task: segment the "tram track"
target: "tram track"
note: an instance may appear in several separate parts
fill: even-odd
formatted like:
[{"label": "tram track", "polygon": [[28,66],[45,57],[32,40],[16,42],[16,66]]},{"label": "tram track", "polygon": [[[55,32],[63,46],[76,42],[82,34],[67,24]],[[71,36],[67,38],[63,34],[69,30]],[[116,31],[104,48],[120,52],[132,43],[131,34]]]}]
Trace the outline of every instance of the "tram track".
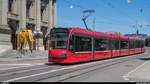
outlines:
[{"label": "tram track", "polygon": [[[98,64],[83,68],[81,68],[77,70],[73,70],[69,72],[61,74],[62,75],[57,75],[54,77],[49,77],[49,81],[52,82],[62,82],[66,80],[80,76],[88,73],[96,70],[108,67],[116,64],[126,62],[134,59],[138,57],[136,56],[137,57],[132,57],[119,60],[116,61],[116,60],[109,62]],[[43,80],[41,79],[39,80],[35,80],[38,81]],[[44,77],[43,79],[45,79]]]},{"label": "tram track", "polygon": [[[61,66],[52,66],[53,64],[48,65],[50,66],[43,66],[42,68],[40,67],[28,69],[19,71],[13,72],[2,74],[0,75],[0,81],[3,81],[8,80],[14,78],[24,77],[25,75],[28,76],[32,75],[33,77],[32,79],[34,78],[34,74],[42,73],[44,72],[51,71],[53,72],[53,69],[55,73],[53,75],[52,73],[48,74],[45,76],[43,75],[45,74],[43,74],[39,77],[36,77],[34,80],[28,80],[34,82],[34,81],[38,81],[46,79],[57,79],[57,80],[54,81],[56,82],[60,82],[74,77],[78,77],[79,76],[90,72],[98,69],[107,67],[113,65],[124,62],[132,60],[138,57],[140,57],[141,54],[137,55],[139,56],[128,56],[116,58],[114,58],[111,60],[107,59],[109,60],[96,61],[82,64],[77,65]],[[62,77],[61,76],[68,75],[66,74],[71,74],[71,77],[70,75],[65,77],[63,79],[61,78],[59,81],[58,78]],[[74,72],[79,74],[72,75],[72,72]],[[1,78],[2,76],[3,78],[2,80]],[[81,73],[77,73],[79,72],[81,72]],[[39,76],[38,74],[37,76]],[[30,79],[30,77],[28,78]]]},{"label": "tram track", "polygon": [[[38,70],[43,69],[49,68],[49,66],[45,66],[41,68],[40,66],[40,68],[36,68],[37,66],[35,68],[31,66],[27,67],[29,66],[24,66],[26,67],[19,68],[18,70],[12,71],[11,69],[11,72],[4,72],[6,73],[2,72],[0,74],[1,74],[0,77],[4,76],[8,76],[14,74],[24,73],[25,72]],[[38,65],[38,67],[39,67],[39,66]],[[30,70],[30,68],[31,68],[31,69]]]},{"label": "tram track", "polygon": [[[15,69],[6,70],[1,72],[0,75],[0,81],[4,79],[5,78],[10,77],[10,79],[12,75],[13,77],[16,76],[17,78],[17,75],[28,73],[31,72],[35,72],[39,70],[52,69],[54,69],[58,67],[60,65],[54,66],[52,66],[57,64],[47,64],[49,65],[46,64],[44,65],[30,66],[29,67],[27,66]],[[60,68],[63,67],[62,65]],[[27,75],[28,75],[29,74],[27,74]]]},{"label": "tram track", "polygon": [[[110,64],[109,63],[103,66],[100,66],[98,67],[98,66],[92,66],[92,68],[91,67],[85,68],[85,70],[83,70],[83,72],[81,71],[82,73],[76,74],[76,75],[71,75],[69,72],[68,74],[70,74],[71,76],[68,76],[67,78],[64,79],[58,80],[54,82],[60,82],[83,75],[83,74],[86,74],[90,72],[95,71],[95,70],[102,69],[102,68],[106,68],[106,67],[112,66],[112,65],[118,64],[118,63],[123,63],[123,62],[126,62],[127,60],[123,60],[124,61],[114,62]],[[128,60],[129,61],[132,59]],[[86,71],[84,72],[84,71]],[[87,71],[86,70],[87,70]],[[67,74],[67,73],[66,74]]]}]

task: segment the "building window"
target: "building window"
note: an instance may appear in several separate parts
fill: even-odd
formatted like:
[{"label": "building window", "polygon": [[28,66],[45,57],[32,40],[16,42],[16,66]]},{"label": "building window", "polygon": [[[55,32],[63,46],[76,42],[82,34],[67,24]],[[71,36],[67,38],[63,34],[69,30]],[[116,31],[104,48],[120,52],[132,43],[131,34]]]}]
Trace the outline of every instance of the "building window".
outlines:
[{"label": "building window", "polygon": [[26,3],[26,17],[29,17],[30,9],[32,5],[33,7],[33,2],[35,1],[31,0],[27,0]]},{"label": "building window", "polygon": [[11,14],[12,12],[13,8],[12,10],[13,1],[15,0],[8,0],[8,10]]},{"label": "building window", "polygon": [[47,7],[48,6],[49,0],[41,0],[41,20],[43,20],[43,14]]}]

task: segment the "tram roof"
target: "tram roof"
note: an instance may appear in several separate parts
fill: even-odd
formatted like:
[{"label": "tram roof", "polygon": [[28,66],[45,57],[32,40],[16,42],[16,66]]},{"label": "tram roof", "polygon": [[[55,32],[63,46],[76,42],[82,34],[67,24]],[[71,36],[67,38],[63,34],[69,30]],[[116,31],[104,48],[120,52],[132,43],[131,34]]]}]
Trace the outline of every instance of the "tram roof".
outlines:
[{"label": "tram roof", "polygon": [[[130,37],[124,36],[112,35],[100,32],[94,32],[94,36],[108,37],[117,38],[124,39],[137,40],[145,40],[145,39],[137,37]],[[61,27],[63,29],[67,29],[72,31],[70,32],[80,33],[81,34],[92,35],[92,31],[84,29],[78,28],[63,28]],[[60,29],[60,27],[58,28]]]},{"label": "tram roof", "polygon": [[129,37],[130,40],[146,40],[144,38],[134,37]]},{"label": "tram roof", "polygon": [[[94,35],[97,36],[106,37],[110,37],[123,39],[138,40],[144,40],[146,39],[136,37],[132,37],[122,36],[112,35],[100,32],[94,32]],[[92,31],[84,29],[78,28],[72,28],[72,31],[71,32],[79,33],[83,34],[92,35]]]}]

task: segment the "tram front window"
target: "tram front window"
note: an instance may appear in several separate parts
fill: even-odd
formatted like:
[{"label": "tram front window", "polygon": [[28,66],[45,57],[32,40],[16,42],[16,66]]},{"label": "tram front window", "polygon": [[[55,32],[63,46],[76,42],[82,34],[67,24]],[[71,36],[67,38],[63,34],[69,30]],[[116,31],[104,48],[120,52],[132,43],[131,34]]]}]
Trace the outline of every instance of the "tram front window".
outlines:
[{"label": "tram front window", "polygon": [[62,49],[66,50],[67,48],[67,42],[69,35],[68,31],[63,29],[54,29],[51,31],[51,35],[50,46],[51,49]]}]

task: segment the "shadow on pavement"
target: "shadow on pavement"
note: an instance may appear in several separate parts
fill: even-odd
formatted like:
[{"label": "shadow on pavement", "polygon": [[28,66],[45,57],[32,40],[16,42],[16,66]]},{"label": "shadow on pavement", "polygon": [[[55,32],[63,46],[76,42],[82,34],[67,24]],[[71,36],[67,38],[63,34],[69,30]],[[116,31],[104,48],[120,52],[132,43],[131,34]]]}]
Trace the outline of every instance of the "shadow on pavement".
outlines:
[{"label": "shadow on pavement", "polygon": [[146,61],[150,60],[150,58],[138,58],[138,59]]}]

